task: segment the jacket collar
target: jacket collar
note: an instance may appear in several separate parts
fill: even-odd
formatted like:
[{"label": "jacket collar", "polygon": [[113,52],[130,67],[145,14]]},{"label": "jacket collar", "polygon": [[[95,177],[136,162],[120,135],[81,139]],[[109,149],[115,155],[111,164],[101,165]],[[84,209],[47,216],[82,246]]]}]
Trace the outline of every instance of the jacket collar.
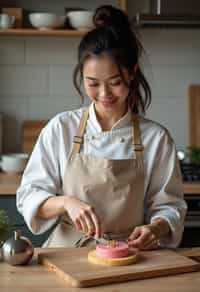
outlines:
[{"label": "jacket collar", "polygon": [[[129,108],[125,115],[116,122],[111,129],[111,130],[118,129],[128,126],[129,126],[132,120],[132,114],[130,109]],[[94,103],[91,103],[90,107],[89,105],[89,118],[91,121],[93,125],[98,132],[102,132],[102,130],[101,125],[100,125],[96,116],[96,115],[94,107]]]}]

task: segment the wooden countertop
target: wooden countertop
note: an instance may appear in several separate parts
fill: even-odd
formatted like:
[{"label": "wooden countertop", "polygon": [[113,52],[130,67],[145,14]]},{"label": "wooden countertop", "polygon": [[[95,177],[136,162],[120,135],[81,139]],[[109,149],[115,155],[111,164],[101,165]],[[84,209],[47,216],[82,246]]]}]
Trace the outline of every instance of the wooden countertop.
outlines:
[{"label": "wooden countertop", "polygon": [[0,195],[15,195],[17,189],[20,184],[21,179],[21,175],[19,174],[8,174],[1,172],[0,173]]},{"label": "wooden countertop", "polygon": [[187,182],[189,183],[184,183],[184,194],[200,194],[200,182]]},{"label": "wooden countertop", "polygon": [[[10,266],[9,264],[5,263],[0,260],[0,292],[27,292],[31,291],[38,292],[44,291],[53,292],[57,291],[62,292],[82,292],[80,291],[89,292],[93,291],[106,292],[145,292],[143,291],[154,292],[156,291],[161,292],[171,291],[182,292],[199,292],[200,282],[200,271],[196,272],[188,273],[177,275],[160,277],[148,279],[131,281],[127,282],[106,285],[89,288],[67,288],[66,283],[52,272],[48,272],[45,267],[37,264],[37,254],[41,249],[37,248],[33,259],[29,265],[25,266]],[[42,249],[44,251],[57,251],[60,249],[55,249]],[[186,255],[185,252],[182,253]]]},{"label": "wooden countertop", "polygon": [[[0,173],[0,195],[15,195],[16,193],[16,191],[20,183],[21,179],[21,175],[19,174],[8,174],[1,172]],[[189,183],[184,183],[184,194],[200,194],[200,182],[191,182]]]}]

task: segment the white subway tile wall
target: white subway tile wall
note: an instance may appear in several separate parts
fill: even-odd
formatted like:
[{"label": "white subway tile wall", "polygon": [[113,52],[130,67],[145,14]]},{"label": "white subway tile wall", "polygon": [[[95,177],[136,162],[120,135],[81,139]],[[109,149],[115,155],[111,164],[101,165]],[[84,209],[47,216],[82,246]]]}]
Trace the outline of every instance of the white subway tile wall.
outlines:
[{"label": "white subway tile wall", "polygon": [[40,64],[47,65],[73,65],[76,59],[77,53],[77,49],[80,39],[79,37],[70,36],[68,37],[43,37],[27,38],[25,42],[25,56],[26,64],[37,65],[42,65]]},{"label": "white subway tile wall", "polygon": [[[26,119],[49,119],[61,111],[73,109],[80,106],[80,101],[72,83],[72,75],[73,69],[76,63],[77,47],[81,37],[27,37],[0,37],[0,110],[4,115],[4,137],[3,152],[20,151],[21,144],[20,129],[22,121]],[[188,142],[188,111],[187,107],[188,91],[189,85],[193,83],[200,83],[200,37],[199,30],[191,29],[184,30],[180,29],[141,29],[140,36],[147,54],[142,62],[148,80],[152,88],[152,104],[147,113],[148,117],[161,123],[168,128],[174,138],[177,148],[183,148],[187,146]]]},{"label": "white subway tile wall", "polygon": [[188,89],[191,84],[200,84],[200,36],[199,29],[143,29],[140,34],[140,38],[146,51],[144,66],[147,78],[150,82],[152,90],[152,104],[147,113],[147,116],[158,121],[168,128],[174,138],[177,148],[184,149],[188,144]]}]

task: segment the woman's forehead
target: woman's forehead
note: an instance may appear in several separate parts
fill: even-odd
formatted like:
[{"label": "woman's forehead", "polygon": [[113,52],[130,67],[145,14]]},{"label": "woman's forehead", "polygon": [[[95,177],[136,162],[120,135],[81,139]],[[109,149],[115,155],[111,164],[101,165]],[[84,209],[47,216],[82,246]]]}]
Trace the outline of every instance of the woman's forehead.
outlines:
[{"label": "woman's forehead", "polygon": [[[99,79],[103,77],[105,78],[105,77],[109,78],[109,77],[117,75],[121,75],[121,73],[119,70],[118,64],[116,64],[113,58],[108,55],[103,54],[105,55],[96,56],[92,56],[86,59],[83,66],[83,74],[87,76],[93,75],[96,76],[95,78]],[[125,68],[121,68],[122,72],[127,71]]]},{"label": "woman's forehead", "polygon": [[92,55],[87,58],[84,62],[84,68],[90,68],[92,69],[94,67],[103,66],[109,68],[111,67],[118,68],[118,67],[113,58],[110,56],[106,54],[103,54],[99,55]]}]

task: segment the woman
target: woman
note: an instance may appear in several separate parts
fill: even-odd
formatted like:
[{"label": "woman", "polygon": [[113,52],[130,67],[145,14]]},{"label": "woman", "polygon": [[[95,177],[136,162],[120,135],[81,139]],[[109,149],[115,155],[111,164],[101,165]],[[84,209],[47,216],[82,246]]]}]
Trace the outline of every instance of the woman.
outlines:
[{"label": "woman", "polygon": [[139,60],[142,48],[131,29],[126,15],[120,10],[111,6],[102,6],[97,9],[94,16],[95,28],[86,34],[81,41],[79,47],[79,62],[74,71],[74,85],[82,96],[78,80],[83,83],[84,90],[92,102],[89,107],[62,113],[53,118],[41,132],[23,176],[22,181],[17,193],[17,206],[31,231],[36,234],[40,234],[50,228],[60,217],[60,221],[45,244],[50,247],[73,246],[82,246],[91,243],[93,236],[100,237],[104,234],[107,238],[119,240],[127,240],[130,246],[146,250],[161,247],[176,247],[180,242],[183,230],[186,207],[183,197],[181,180],[174,142],[166,129],[160,125],[143,117],[145,112],[151,101],[151,94],[149,86],[139,66]]}]

